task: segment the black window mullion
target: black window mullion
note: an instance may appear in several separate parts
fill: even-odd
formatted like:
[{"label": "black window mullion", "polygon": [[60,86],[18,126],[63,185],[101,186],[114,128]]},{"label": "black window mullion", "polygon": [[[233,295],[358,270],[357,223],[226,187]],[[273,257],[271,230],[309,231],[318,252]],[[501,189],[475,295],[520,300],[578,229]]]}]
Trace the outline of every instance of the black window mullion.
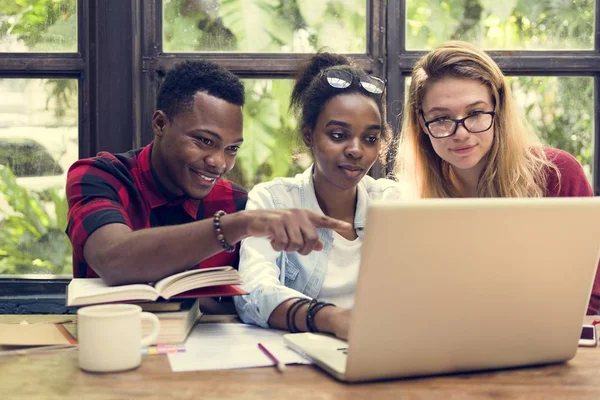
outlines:
[{"label": "black window mullion", "polygon": [[83,70],[84,62],[77,53],[56,54],[48,53],[0,53],[0,74],[13,76],[18,75],[29,76],[33,74],[49,76],[52,75],[62,75],[76,73]]},{"label": "black window mullion", "polygon": [[[167,55],[160,55],[156,57],[146,58],[142,61],[144,70],[152,70],[160,72],[164,72],[184,60],[204,59],[213,61],[239,75],[251,75],[260,74],[273,76],[288,77],[293,76],[298,67],[299,63],[304,62],[309,55],[305,54],[269,54],[261,53],[257,54],[249,53],[235,53],[231,54],[215,53],[170,53]],[[348,54],[356,63],[367,70],[368,72],[375,73],[380,69],[379,65],[379,61],[369,55],[359,54]]]},{"label": "black window mullion", "polygon": [[91,97],[94,90],[90,83],[91,82],[90,75],[92,71],[90,60],[90,48],[91,38],[95,38],[95,34],[89,30],[92,23],[90,15],[90,3],[86,0],[78,0],[78,51],[82,57],[84,65],[82,76],[78,83],[79,94],[78,98],[79,102],[79,140],[78,142],[80,158],[90,157],[93,153],[92,142],[93,140],[91,127],[92,115],[92,104],[96,103],[92,101]]},{"label": "black window mullion", "polygon": [[597,73],[594,78],[594,93],[593,91],[594,99],[594,138],[593,173],[592,171],[593,179],[593,187],[595,195],[600,195],[600,73]]},{"label": "black window mullion", "polygon": [[158,92],[160,68],[156,65],[160,54],[162,53],[162,1],[158,0],[147,0],[143,2],[142,17],[142,30],[140,34],[142,38],[141,54],[142,58],[141,73],[141,88],[142,92],[140,96],[141,101],[140,146],[148,144],[153,138],[151,122],[152,115],[155,107]]},{"label": "black window mullion", "polygon": [[385,74],[387,54],[386,43],[386,39],[387,35],[386,28],[387,23],[386,19],[387,13],[386,6],[383,2],[375,0],[369,0],[367,3],[367,45],[366,54],[373,62],[371,73],[381,76]]},{"label": "black window mullion", "polygon": [[140,54],[139,35],[136,31],[139,26],[139,14],[141,0],[119,1],[89,0],[89,12],[90,22],[88,27],[89,39],[88,43],[90,100],[91,106],[90,125],[91,149],[93,153],[100,151],[121,152],[131,149],[134,145],[140,128],[137,96],[139,76],[139,62]]},{"label": "black window mullion", "polygon": [[[540,74],[566,75],[591,74],[597,72],[600,68],[600,54],[596,51],[542,51],[538,52],[514,51],[486,51],[500,67],[505,74],[525,74],[529,75]],[[398,63],[400,70],[404,73],[410,73],[413,66],[419,58],[427,53],[424,51],[412,51],[399,54]]]},{"label": "black window mullion", "polygon": [[404,77],[399,62],[400,56],[406,52],[406,0],[397,0],[395,1],[389,1],[387,7],[387,59],[386,67],[387,75],[387,108],[388,120],[391,124],[394,133],[387,159],[386,173],[390,173],[393,169],[396,152],[395,147],[400,136],[401,118],[405,93],[404,86]]}]

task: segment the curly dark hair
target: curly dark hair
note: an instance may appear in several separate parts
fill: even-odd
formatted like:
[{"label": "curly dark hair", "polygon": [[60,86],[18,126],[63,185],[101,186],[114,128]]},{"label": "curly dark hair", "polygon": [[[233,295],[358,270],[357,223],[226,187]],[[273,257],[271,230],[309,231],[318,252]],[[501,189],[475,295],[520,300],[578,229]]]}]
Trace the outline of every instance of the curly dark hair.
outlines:
[{"label": "curly dark hair", "polygon": [[192,110],[194,103],[193,95],[198,92],[203,92],[236,105],[243,106],[245,102],[244,87],[239,78],[231,72],[212,62],[204,60],[195,60],[193,61],[185,61],[177,65],[166,74],[158,95],[157,104],[157,109],[163,111],[170,120],[181,112]]},{"label": "curly dark hair", "polygon": [[[358,93],[374,100],[379,110],[382,120],[382,146],[380,158],[382,162],[385,162],[391,136],[391,128],[387,122],[385,96],[368,92],[360,84],[360,78],[368,76],[367,72],[357,66],[346,56],[323,51],[319,51],[306,62],[297,72],[295,84],[290,98],[290,109],[295,112],[300,122],[299,128],[301,132],[305,129],[313,130],[317,120],[326,103],[334,96]],[[353,81],[346,89],[334,88],[324,81],[322,73],[331,69],[345,70],[353,75]]]}]

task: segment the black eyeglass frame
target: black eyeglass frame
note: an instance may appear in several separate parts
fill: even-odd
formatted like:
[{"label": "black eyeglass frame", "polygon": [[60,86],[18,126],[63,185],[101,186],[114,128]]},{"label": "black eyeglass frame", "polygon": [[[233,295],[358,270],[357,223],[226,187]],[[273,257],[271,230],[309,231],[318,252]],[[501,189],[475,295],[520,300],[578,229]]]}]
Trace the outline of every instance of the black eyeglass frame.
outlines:
[{"label": "black eyeglass frame", "polygon": [[[495,110],[490,111],[480,112],[474,115],[470,115],[460,119],[444,118],[436,118],[428,122],[425,118],[424,112],[421,108],[419,111],[423,120],[425,126],[430,136],[437,139],[441,139],[445,138],[450,137],[456,134],[459,125],[463,124],[462,125],[468,132],[473,133],[480,133],[488,131],[493,125],[496,113]],[[454,122],[454,127],[449,135],[442,136],[437,136],[432,133],[428,125],[442,119],[450,120]],[[482,114],[491,115],[492,117],[490,124],[486,129],[474,131],[470,129],[466,126],[465,121],[471,118],[482,115]]]},{"label": "black eyeglass frame", "polygon": [[[365,75],[369,78],[380,85],[375,84],[366,80],[365,77],[357,77],[352,72],[341,69],[329,69],[321,72],[321,78],[324,78],[328,85],[336,89],[345,89],[351,86],[355,79],[358,79],[360,86],[367,92],[382,97],[385,92],[387,81],[383,78],[378,77],[374,75]],[[339,79],[345,83],[345,86],[337,86],[331,83],[330,78]],[[370,90],[368,86],[370,84],[376,86],[381,92]],[[334,74],[338,74],[338,76],[333,76]]]}]

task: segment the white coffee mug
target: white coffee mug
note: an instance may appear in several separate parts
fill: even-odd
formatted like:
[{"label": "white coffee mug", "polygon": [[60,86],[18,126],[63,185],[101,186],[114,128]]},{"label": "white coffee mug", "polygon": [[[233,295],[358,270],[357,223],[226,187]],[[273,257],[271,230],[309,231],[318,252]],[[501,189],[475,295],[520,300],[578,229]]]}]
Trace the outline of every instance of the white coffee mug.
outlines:
[{"label": "white coffee mug", "polygon": [[[112,372],[128,370],[138,367],[141,363],[141,347],[149,345],[156,340],[160,329],[160,322],[156,315],[146,312],[142,312],[141,306],[130,304],[112,304],[85,307],[78,310],[77,315],[78,338],[79,346],[79,365],[81,369],[93,372]],[[141,338],[142,320],[147,320],[152,323],[153,329],[149,335]]]}]

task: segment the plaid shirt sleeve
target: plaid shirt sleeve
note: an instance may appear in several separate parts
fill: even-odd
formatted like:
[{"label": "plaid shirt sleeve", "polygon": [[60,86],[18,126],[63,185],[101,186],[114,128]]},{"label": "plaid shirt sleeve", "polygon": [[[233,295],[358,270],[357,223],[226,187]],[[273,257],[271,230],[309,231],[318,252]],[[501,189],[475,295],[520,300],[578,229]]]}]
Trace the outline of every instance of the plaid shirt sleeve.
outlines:
[{"label": "plaid shirt sleeve", "polygon": [[69,207],[67,233],[72,244],[73,250],[73,271],[74,277],[86,277],[92,273],[84,259],[83,250],[86,241],[93,232],[102,226],[113,223],[125,224],[131,227],[131,222],[124,206],[129,200],[129,195],[123,177],[129,175],[122,175],[127,170],[123,165],[119,168],[120,161],[106,153],[96,158],[79,160],[69,170],[67,178],[66,195]]},{"label": "plaid shirt sleeve", "polygon": [[[204,199],[203,206],[204,218],[211,218],[217,210],[222,210],[228,213],[234,213],[245,209],[248,196],[247,191],[239,185],[229,181],[221,180],[211,191],[208,196]],[[206,259],[199,263],[199,267],[203,268],[224,265],[228,265],[237,269],[239,262],[239,248],[240,244],[236,243],[234,253],[220,252]]]}]

